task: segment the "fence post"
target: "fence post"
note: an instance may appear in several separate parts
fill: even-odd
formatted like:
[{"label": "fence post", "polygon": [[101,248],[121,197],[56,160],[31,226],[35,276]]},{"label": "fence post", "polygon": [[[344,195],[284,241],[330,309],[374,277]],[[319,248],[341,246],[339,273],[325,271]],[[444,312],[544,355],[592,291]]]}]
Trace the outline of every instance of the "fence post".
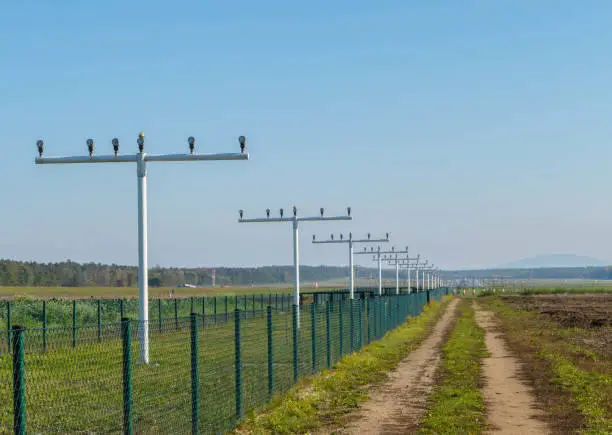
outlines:
[{"label": "fence post", "polygon": [[216,325],[217,321],[217,298],[215,295],[213,298],[213,308],[214,322]]},{"label": "fence post", "polygon": [[292,305],[292,324],[293,346],[293,371],[294,383],[297,383],[299,375],[298,358],[298,330],[297,313],[297,309],[298,309],[297,305]]},{"label": "fence post", "polygon": [[12,324],[11,301],[7,301],[6,303],[7,311],[7,340],[9,351],[10,353],[12,350],[11,344],[12,338],[12,333],[11,335],[12,325]]},{"label": "fence post", "polygon": [[228,297],[226,294],[225,299],[225,322],[228,322],[229,318],[228,307]]},{"label": "fence post", "polygon": [[235,380],[236,416],[238,420],[242,418],[242,373],[241,350],[241,331],[240,320],[241,313],[239,309],[235,309],[234,313],[235,333]]},{"label": "fence post", "polygon": [[340,359],[343,355],[343,334],[344,336],[343,329],[343,301],[341,298],[338,304],[339,320],[339,357]]},{"label": "fence post", "polygon": [[15,435],[26,435],[26,409],[25,360],[24,362],[25,348],[24,344],[25,338],[25,327],[16,325],[8,332],[13,335],[12,346],[13,360],[13,423]]},{"label": "fence post", "polygon": [[317,359],[316,350],[316,304],[312,303],[311,306],[311,330],[312,352],[312,369],[313,373],[316,373]]},{"label": "fence post", "polygon": [[162,299],[160,299],[162,298],[158,299],[158,323],[159,331],[161,334],[162,330]]},{"label": "fence post", "polygon": [[72,332],[73,332],[72,336],[72,341],[73,347],[76,347],[77,338],[77,334],[76,330],[77,326],[76,313],[76,300],[73,300],[72,307]]},{"label": "fence post", "polygon": [[202,320],[203,318],[202,326],[204,327],[205,310],[206,298],[204,297],[203,296],[201,301],[202,305]]},{"label": "fence post", "polygon": [[175,327],[178,331],[179,327],[178,320],[178,299],[175,298],[174,301],[174,311],[175,323]]},{"label": "fence post", "polygon": [[101,334],[101,302],[98,298],[97,303],[97,331],[98,343],[101,343],[102,339]]},{"label": "fence post", "polygon": [[330,368],[331,366],[331,327],[330,323],[331,303],[327,301],[326,306],[326,347],[327,367]]},{"label": "fence post", "polygon": [[372,311],[373,315],[373,339],[376,340],[378,339],[379,323],[379,296],[375,295],[377,296],[374,296]]},{"label": "fence post", "polygon": [[198,429],[199,417],[198,413],[199,409],[199,387],[198,358],[198,325],[197,314],[192,312],[190,318],[191,357],[191,388],[192,410],[192,434],[196,435],[199,433]]},{"label": "fence post", "polygon": [[194,296],[190,297],[190,313],[194,313],[195,312],[194,307],[194,297],[192,297]]},{"label": "fence post", "polygon": [[364,300],[359,298],[358,303],[358,349],[361,349],[363,346],[363,319],[362,315],[364,302]]},{"label": "fence post", "polygon": [[264,297],[263,292],[260,296],[260,303],[261,309],[263,312],[264,308]]},{"label": "fence post", "polygon": [[130,435],[133,433],[132,417],[132,363],[131,340],[131,323],[129,318],[122,318],[121,322],[123,355],[123,409],[123,434]]},{"label": "fence post", "polygon": [[256,312],[255,299],[255,294],[253,294],[252,297],[252,309],[253,317],[254,317]]},{"label": "fence post", "polygon": [[42,317],[43,325],[43,332],[42,330],[43,336],[42,335],[43,342],[43,352],[46,352],[47,346],[47,317],[46,304],[46,300],[43,300],[43,319]]},{"label": "fence post", "polygon": [[121,319],[125,318],[124,309],[124,300],[122,299],[120,299],[120,317]]},{"label": "fence post", "polygon": [[354,299],[349,299],[349,310],[350,308],[349,317],[350,339],[350,353],[353,353],[355,350],[355,341],[354,308]]},{"label": "fence post", "polygon": [[268,388],[269,398],[273,397],[274,387],[273,358],[273,345],[272,312],[272,307],[268,305],[267,310],[267,330],[268,358]]},{"label": "fence post", "polygon": [[371,298],[368,297],[365,301],[366,305],[366,313],[367,333],[367,337],[366,342],[368,345],[371,341],[372,335],[372,321],[371,302]]}]

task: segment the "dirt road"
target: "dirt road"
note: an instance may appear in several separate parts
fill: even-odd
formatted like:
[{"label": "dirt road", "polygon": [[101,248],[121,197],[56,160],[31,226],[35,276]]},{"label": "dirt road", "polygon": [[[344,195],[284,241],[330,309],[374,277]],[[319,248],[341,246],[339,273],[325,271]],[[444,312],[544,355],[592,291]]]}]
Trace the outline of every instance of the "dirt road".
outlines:
[{"label": "dirt road", "polygon": [[520,376],[520,364],[517,358],[511,355],[503,338],[496,330],[496,325],[491,312],[484,311],[475,303],[476,321],[485,331],[485,342],[490,355],[483,360],[483,373],[485,380],[485,385],[483,392],[487,409],[487,417],[490,428],[489,433],[514,434],[526,435],[531,434],[547,434],[551,432],[547,425],[542,421],[543,413],[537,409],[535,399],[532,392]]},{"label": "dirt road", "polygon": [[[425,410],[427,398],[434,385],[434,375],[439,363],[443,339],[454,318],[459,300],[454,298],[450,303],[442,317],[437,323],[429,337],[416,349],[409,354],[398,366],[397,370],[391,373],[388,381],[373,390],[368,401],[353,415],[349,418],[350,422],[345,428],[333,430],[333,433],[344,434],[387,434],[412,433],[418,429],[418,422]],[[329,429],[324,433],[330,433]]]}]

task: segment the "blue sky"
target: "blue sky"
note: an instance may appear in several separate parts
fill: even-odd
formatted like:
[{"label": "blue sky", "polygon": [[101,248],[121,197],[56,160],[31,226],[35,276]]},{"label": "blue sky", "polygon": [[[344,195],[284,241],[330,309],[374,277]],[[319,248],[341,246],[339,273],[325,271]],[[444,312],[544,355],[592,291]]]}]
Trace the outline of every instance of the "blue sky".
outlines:
[{"label": "blue sky", "polygon": [[[304,224],[301,254],[304,264],[347,264],[345,249],[310,245],[311,234],[390,232],[395,246],[407,246],[445,267],[486,267],[541,253],[568,252],[612,260],[609,250],[612,110],[612,3],[605,1],[339,1],[259,1],[6,2],[0,9],[0,145],[3,157],[0,167],[4,201],[1,217],[0,257],[48,261],[64,259],[136,264],[136,169],[128,165],[34,166],[35,141],[44,137],[47,155],[84,154],[86,137],[95,137],[99,154],[118,136],[124,152],[134,152],[137,132],[146,132],[148,153],[179,152],[186,149],[186,137],[195,135],[201,152],[237,151],[237,136],[247,135],[252,161],[149,165],[150,263],[175,266],[291,264],[290,225],[237,225],[237,210],[243,207],[249,217],[296,204],[302,214],[316,213],[321,205],[332,214],[351,204],[355,219],[352,223]],[[373,264],[361,257],[358,264]]]}]

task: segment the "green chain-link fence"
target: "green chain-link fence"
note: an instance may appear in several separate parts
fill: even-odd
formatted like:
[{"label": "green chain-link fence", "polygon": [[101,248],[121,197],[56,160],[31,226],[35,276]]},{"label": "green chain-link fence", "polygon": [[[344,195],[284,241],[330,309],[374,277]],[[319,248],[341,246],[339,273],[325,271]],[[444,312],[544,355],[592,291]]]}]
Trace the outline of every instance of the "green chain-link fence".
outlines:
[{"label": "green chain-link fence", "polygon": [[73,327],[29,328],[14,325],[10,331],[0,331],[0,336],[11,338],[0,343],[4,350],[0,355],[0,397],[6,398],[0,404],[0,433],[141,433],[221,433],[232,429],[249,412],[265,406],[273,396],[284,393],[301,378],[332,366],[344,355],[354,352],[404,322],[405,318],[421,313],[429,298],[437,300],[449,292],[445,288],[428,292],[360,298],[353,301],[334,297],[302,305],[299,311],[287,304],[276,306],[270,298],[254,309],[251,304],[215,314],[194,309],[193,314],[152,320],[150,326],[150,364],[139,364],[138,322],[125,317],[121,322],[79,327],[75,339]]}]

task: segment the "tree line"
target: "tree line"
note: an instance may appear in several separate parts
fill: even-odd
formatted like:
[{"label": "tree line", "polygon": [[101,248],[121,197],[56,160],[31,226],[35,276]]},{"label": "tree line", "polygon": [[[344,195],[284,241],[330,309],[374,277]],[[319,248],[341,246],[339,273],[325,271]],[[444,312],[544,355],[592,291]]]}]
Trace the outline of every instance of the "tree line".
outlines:
[{"label": "tree line", "polygon": [[[88,263],[79,263],[68,260],[56,263],[25,262],[10,260],[0,260],[0,285],[7,286],[64,286],[71,287],[94,286],[129,287],[136,286],[138,281],[138,267],[112,264]],[[216,285],[291,284],[294,278],[293,268],[289,266],[267,266],[252,268],[215,268],[216,276]],[[212,270],[204,268],[166,268],[157,266],[149,270],[149,286],[174,287],[184,283],[201,286],[210,286],[212,282]],[[347,277],[347,267],[313,266],[301,266],[300,270],[301,280],[308,282],[323,281]]]}]

